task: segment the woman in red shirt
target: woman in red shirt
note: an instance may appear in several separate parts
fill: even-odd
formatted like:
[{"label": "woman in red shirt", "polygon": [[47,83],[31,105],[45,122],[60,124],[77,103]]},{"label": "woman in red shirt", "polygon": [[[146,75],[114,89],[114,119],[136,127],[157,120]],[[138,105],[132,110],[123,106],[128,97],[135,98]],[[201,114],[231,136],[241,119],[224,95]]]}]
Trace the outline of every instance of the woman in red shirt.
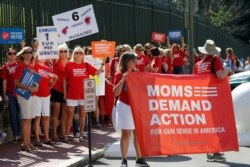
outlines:
[{"label": "woman in red shirt", "polygon": [[59,141],[57,133],[58,123],[58,119],[60,111],[61,111],[61,133],[62,141],[64,142],[66,130],[66,114],[67,107],[64,99],[63,84],[63,80],[65,69],[66,64],[68,63],[68,59],[69,51],[68,47],[65,43],[58,46],[59,56],[59,58],[54,65],[53,69],[53,73],[57,75],[58,76],[58,80],[56,82],[54,86],[51,90],[51,101],[53,105],[53,113],[52,117],[53,123],[53,142],[57,142]]},{"label": "woman in red shirt", "polygon": [[129,100],[128,95],[127,86],[125,82],[128,74],[128,72],[132,72],[135,68],[136,64],[136,57],[134,53],[130,52],[125,52],[121,57],[118,66],[119,71],[115,74],[114,84],[115,82],[114,91],[114,96],[119,98],[116,104],[116,117],[117,119],[116,128],[121,130],[121,139],[120,143],[122,158],[122,162],[121,166],[127,166],[127,155],[130,138],[132,131],[134,135],[134,145],[136,152],[137,157],[136,164],[136,165],[141,166],[145,166],[145,167],[149,166],[146,162],[141,156],[137,138],[135,133],[135,129],[130,103],[129,105]]},{"label": "woman in red shirt", "polygon": [[25,85],[21,83],[21,80],[24,70],[28,68],[29,69],[33,72],[35,72],[34,68],[31,64],[31,60],[33,55],[33,50],[31,47],[27,46],[22,49],[17,55],[17,56],[21,57],[20,60],[21,60],[17,67],[16,74],[14,82],[16,87],[21,89],[30,91],[33,95],[27,100],[21,96],[17,95],[17,97],[21,113],[22,125],[22,138],[23,136],[22,150],[30,152],[31,151],[36,148],[31,144],[30,138],[31,134],[31,121],[33,117],[34,119],[34,107],[35,107],[34,103],[33,94],[38,91],[38,87],[28,86]]},{"label": "woman in red shirt", "polygon": [[99,75],[103,69],[104,64],[105,62],[105,58],[100,68],[98,70],[94,68],[91,64],[85,63],[84,62],[84,50],[80,47],[76,47],[73,52],[72,56],[73,60],[73,62],[68,62],[68,63],[65,68],[65,73],[63,81],[64,95],[64,99],[66,99],[67,107],[68,107],[66,132],[66,136],[65,140],[68,141],[68,136],[69,136],[72,125],[73,118],[75,107],[79,105],[79,112],[80,132],[79,142],[84,142],[85,140],[83,136],[83,132],[85,123],[84,100],[84,91],[83,83],[84,79],[89,78],[89,75]]},{"label": "woman in red shirt", "polygon": [[46,60],[37,60],[34,66],[35,71],[41,76],[41,81],[40,79],[38,90],[35,94],[34,98],[35,110],[34,109],[35,117],[35,134],[36,140],[35,145],[38,146],[42,146],[39,136],[41,115],[42,115],[43,124],[45,137],[45,144],[51,144],[51,142],[49,136],[49,131],[50,111],[50,91],[51,87],[53,87],[57,79],[57,75],[53,74],[51,68],[44,64]]},{"label": "woman in red shirt", "polygon": [[8,107],[10,114],[10,123],[14,140],[13,142],[17,142],[21,139],[20,134],[21,136],[21,120],[20,111],[15,92],[14,91],[14,80],[18,63],[16,61],[16,50],[12,48],[9,48],[8,51],[7,55],[7,59],[8,61],[3,65],[2,69],[2,73],[1,73],[3,81],[3,101],[4,99],[7,103],[8,101]]}]

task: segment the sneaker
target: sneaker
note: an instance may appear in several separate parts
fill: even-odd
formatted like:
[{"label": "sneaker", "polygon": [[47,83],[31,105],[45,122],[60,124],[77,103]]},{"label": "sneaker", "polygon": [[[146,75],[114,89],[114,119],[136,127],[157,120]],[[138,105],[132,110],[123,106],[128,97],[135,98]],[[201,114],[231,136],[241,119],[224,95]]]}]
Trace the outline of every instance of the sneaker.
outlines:
[{"label": "sneaker", "polygon": [[207,154],[207,161],[210,162],[222,162],[226,161],[226,158],[222,156],[224,155],[220,153],[215,153],[213,154]]},{"label": "sneaker", "polygon": [[136,166],[149,167],[150,167],[145,160],[146,159],[140,158],[136,160]]},{"label": "sneaker", "polygon": [[123,159],[121,165],[121,167],[128,167],[127,160],[128,159]]},{"label": "sneaker", "polygon": [[0,144],[3,142],[6,136],[6,133],[2,132],[0,132]]}]

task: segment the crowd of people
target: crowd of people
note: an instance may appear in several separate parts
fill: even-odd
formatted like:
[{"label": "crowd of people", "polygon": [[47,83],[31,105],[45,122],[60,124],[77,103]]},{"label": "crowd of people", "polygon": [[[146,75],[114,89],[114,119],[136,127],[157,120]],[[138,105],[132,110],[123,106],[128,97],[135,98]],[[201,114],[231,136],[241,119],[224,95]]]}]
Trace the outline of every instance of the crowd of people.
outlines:
[{"label": "crowd of people", "polygon": [[[7,101],[10,115],[10,123],[13,135],[13,143],[22,142],[21,149],[29,152],[44,144],[55,144],[58,142],[70,143],[70,135],[73,128],[75,136],[78,131],[79,142],[86,142],[86,135],[84,131],[85,124],[87,117],[84,111],[84,97],[83,80],[91,75],[99,75],[105,68],[105,95],[97,98],[98,109],[95,113],[95,122],[97,128],[101,126],[100,122],[100,118],[105,118],[110,125],[112,122],[112,109],[115,104],[117,112],[117,128],[122,130],[121,139],[122,166],[127,166],[127,158],[128,146],[131,134],[134,133],[134,144],[137,156],[136,163],[140,165],[149,166],[145,160],[141,157],[128,98],[126,84],[126,80],[127,72],[135,71],[168,74],[185,74],[189,73],[189,62],[188,47],[184,42],[184,38],[181,39],[180,45],[176,43],[170,44],[170,40],[167,38],[167,46],[154,46],[149,43],[143,45],[139,43],[132,48],[127,44],[119,45],[116,47],[115,54],[103,59],[99,70],[84,61],[84,56],[91,54],[91,47],[87,46],[83,47],[79,46],[75,46],[73,50],[69,49],[66,43],[59,45],[58,48],[59,58],[52,60],[44,60],[38,59],[36,53],[39,43],[35,37],[31,42],[31,46],[25,46],[25,42],[21,44],[22,49],[18,52],[14,47],[7,50],[7,61],[2,68],[3,92],[3,100]],[[194,74],[215,73],[217,77],[222,79],[236,71],[237,73],[237,59],[231,47],[226,50],[227,56],[226,62],[230,62],[230,70],[223,68],[223,61],[220,57],[220,49],[216,48],[212,40],[208,40],[204,46],[198,49],[201,54],[195,52],[194,59],[195,65],[194,70]],[[31,73],[35,73],[40,74],[41,78],[39,85],[29,86],[22,84],[21,80],[24,69],[29,69]],[[15,93],[15,88],[19,88],[31,92],[32,96],[27,100]],[[32,130],[34,131],[35,139],[35,144],[31,143]],[[45,137],[42,143],[40,139],[41,130],[42,128]],[[221,158],[221,154],[208,155],[212,159],[214,155]],[[205,48],[209,45],[212,45],[214,50],[208,50],[212,47]],[[74,121],[77,113],[79,121]],[[50,136],[50,126],[53,130]],[[60,134],[58,131],[58,126],[60,126]],[[207,69],[204,69],[204,64],[206,64]],[[215,61],[213,57],[216,57]]]}]

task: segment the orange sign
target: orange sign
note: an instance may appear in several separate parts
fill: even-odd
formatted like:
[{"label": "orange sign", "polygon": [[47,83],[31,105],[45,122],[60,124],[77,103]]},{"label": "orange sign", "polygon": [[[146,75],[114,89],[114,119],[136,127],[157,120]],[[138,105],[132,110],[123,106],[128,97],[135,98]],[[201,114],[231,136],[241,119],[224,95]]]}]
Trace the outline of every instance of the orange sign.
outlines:
[{"label": "orange sign", "polygon": [[128,76],[126,82],[136,130],[142,155],[146,156],[180,154],[195,153],[203,153],[227,151],[239,151],[233,108],[231,93],[228,80],[218,80],[215,76],[207,75],[167,75],[131,72]]},{"label": "orange sign", "polygon": [[162,33],[154,32],[152,34],[152,42],[155,42],[164,43],[166,39],[166,34]]},{"label": "orange sign", "polygon": [[93,41],[92,43],[91,41],[92,52],[92,56],[95,57],[114,57],[115,53],[115,45],[116,45],[115,41]]}]

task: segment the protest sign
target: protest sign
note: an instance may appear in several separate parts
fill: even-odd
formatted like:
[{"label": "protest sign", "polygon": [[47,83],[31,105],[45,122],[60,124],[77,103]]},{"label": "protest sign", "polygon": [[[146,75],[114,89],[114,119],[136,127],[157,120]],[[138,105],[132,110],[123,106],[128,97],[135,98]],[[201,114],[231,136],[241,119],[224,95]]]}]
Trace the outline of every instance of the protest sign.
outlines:
[{"label": "protest sign", "polygon": [[155,42],[164,43],[166,39],[166,34],[164,33],[152,32],[152,42]]},{"label": "protest sign", "polygon": [[[105,95],[105,68],[101,73],[100,75],[96,75],[94,76],[90,75],[89,78],[95,79],[96,89],[96,94],[97,96],[101,96]],[[85,61],[84,59],[85,62],[90,64],[97,69],[99,69],[102,63],[102,60],[101,60],[97,58],[93,58],[92,55],[85,55],[84,57]]]},{"label": "protest sign", "polygon": [[182,32],[179,30],[173,30],[168,32],[168,36],[170,40],[181,40],[182,36]]},{"label": "protest sign", "polygon": [[59,42],[61,43],[73,40],[84,37],[89,35],[94,34],[99,32],[94,12],[93,6],[92,5],[88,5],[83,7],[72,10],[67,12],[52,16],[53,22],[55,27],[56,26],[57,27],[59,38]]},{"label": "protest sign", "polygon": [[127,77],[126,82],[128,90],[129,100],[132,110],[136,132],[142,155],[144,156],[165,155],[178,154],[219,152],[224,151],[239,151],[233,108],[231,92],[228,79],[220,80],[212,75],[165,75],[149,73],[145,73],[131,72]]},{"label": "protest sign", "polygon": [[[23,73],[21,80],[21,81],[22,84],[31,87],[29,86],[38,87],[40,79],[41,79],[40,75],[39,75],[36,73],[30,71],[30,69],[26,68]],[[30,91],[19,88],[15,88],[15,92],[19,95],[28,100],[30,98],[31,94],[31,92]]]},{"label": "protest sign", "polygon": [[0,28],[0,44],[19,44],[24,38],[24,29],[20,28]]},{"label": "protest sign", "polygon": [[58,37],[57,28],[52,26],[48,26],[44,27],[37,27],[37,38],[39,42],[39,45],[37,53],[38,57],[38,59],[58,59]]},{"label": "protest sign", "polygon": [[92,41],[91,43],[92,53],[93,57],[114,57],[115,53],[115,45],[116,45],[115,41]]}]

